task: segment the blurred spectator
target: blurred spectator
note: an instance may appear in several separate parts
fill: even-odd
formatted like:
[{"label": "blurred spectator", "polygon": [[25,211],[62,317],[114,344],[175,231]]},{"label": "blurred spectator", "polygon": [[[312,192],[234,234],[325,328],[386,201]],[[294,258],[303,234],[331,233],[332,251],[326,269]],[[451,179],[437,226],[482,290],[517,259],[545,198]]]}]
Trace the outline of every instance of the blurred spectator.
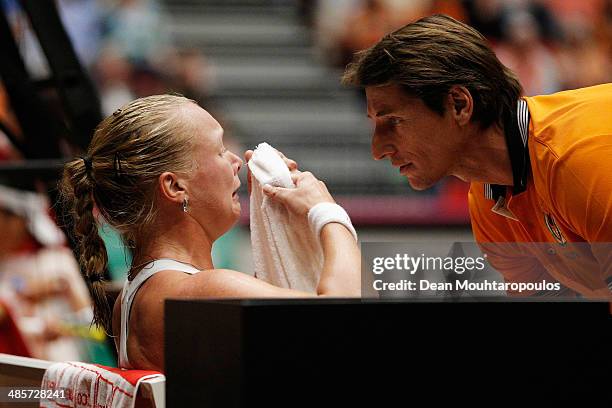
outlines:
[{"label": "blurred spectator", "polygon": [[612,0],[606,0],[603,13],[602,18],[600,22],[598,31],[601,39],[601,42],[606,50],[606,53],[608,57],[608,63],[612,58]]},{"label": "blurred spectator", "polygon": [[539,0],[539,2],[549,10],[564,24],[566,19],[572,19],[577,17],[593,23],[597,21],[601,16],[606,0]]},{"label": "blurred spectator", "polygon": [[205,58],[200,51],[193,49],[182,50],[172,47],[170,35],[165,27],[165,20],[155,0],[119,0],[108,4],[105,9],[103,47],[95,67],[94,74],[100,93],[104,114],[108,115],[124,104],[139,97],[170,92],[179,92],[201,103],[206,98],[208,86],[208,71]]},{"label": "blurred spectator", "polygon": [[61,19],[74,48],[82,64],[89,69],[94,63],[97,57],[100,49],[102,36],[102,11],[98,4],[98,0],[56,0]]},{"label": "blurred spectator", "polygon": [[368,48],[379,40],[387,33],[393,30],[393,22],[391,16],[387,7],[383,0],[366,0],[361,7],[356,10],[348,19],[344,31],[339,39],[340,64],[344,66],[351,60],[352,56],[356,51]]},{"label": "blurred spectator", "polygon": [[154,65],[158,62],[163,60],[170,47],[170,39],[165,27],[163,17],[156,1],[150,0],[118,0],[106,8],[104,23],[104,37],[105,47],[110,46],[115,47],[131,64],[147,64]]},{"label": "blurred spectator", "polygon": [[465,0],[464,4],[468,18],[468,23],[478,30],[489,39],[494,42],[508,40],[506,26],[514,24],[511,20],[515,20],[517,15],[528,13],[533,20],[533,28],[537,31],[540,38],[545,41],[555,41],[561,38],[562,33],[559,25],[555,17],[546,6],[545,4],[537,0]]},{"label": "blurred spectator", "polygon": [[0,186],[0,229],[3,233],[0,242],[0,300],[11,313],[31,355],[38,358],[53,360],[78,360],[91,361],[86,339],[96,338],[98,342],[104,340],[104,334],[89,328],[92,317],[91,300],[72,252],[64,246],[64,237],[48,214],[48,201],[40,195]]},{"label": "blurred spectator", "polygon": [[205,58],[199,50],[193,49],[186,49],[184,50],[178,50],[173,60],[174,67],[172,76],[173,90],[187,97],[196,101],[203,106],[207,106],[207,97],[211,79],[211,74],[210,69]]},{"label": "blurred spectator", "polygon": [[314,36],[319,53],[333,65],[340,65],[341,61],[338,48],[338,40],[344,33],[348,17],[354,9],[356,0],[327,0],[325,1],[318,1],[314,13],[315,20],[313,26],[315,31]]},{"label": "blurred spectator", "polygon": [[465,0],[464,5],[468,19],[467,23],[476,29],[491,41],[499,41],[502,37],[502,28],[504,16],[504,11],[503,2],[500,0]]},{"label": "blurred spectator", "polygon": [[527,3],[525,9],[533,15],[538,25],[540,35],[544,41],[553,42],[563,41],[563,31],[560,22],[553,12],[546,4],[544,0],[521,0],[522,3]]},{"label": "blurred spectator", "polygon": [[501,62],[515,72],[518,76],[526,95],[536,95],[552,93],[560,90],[561,86],[557,62],[552,54],[541,40],[535,18],[528,11],[518,11],[510,14],[505,21],[503,33],[506,41],[498,43],[494,48]]},{"label": "blurred spectator", "polygon": [[152,66],[146,63],[140,63],[132,66],[130,81],[133,94],[137,98],[153,95],[167,93],[169,90],[170,84],[170,80],[164,76],[162,72],[157,70]]},{"label": "blurred spectator", "polygon": [[610,43],[603,38],[596,36],[595,28],[591,25],[589,21],[577,15],[574,19],[565,20],[566,40],[559,48],[559,66],[562,73],[563,82],[562,86],[566,89],[573,89],[612,81],[612,69],[610,49]]},{"label": "blurred spectator", "polygon": [[115,48],[109,46],[100,53],[99,57],[94,70],[94,77],[98,86],[99,94],[101,100],[103,116],[107,116],[111,114],[118,108],[134,99],[134,95],[130,87],[130,80],[132,73],[132,66]]},{"label": "blurred spectator", "polygon": [[351,2],[344,12],[347,16],[340,21],[340,30],[335,35],[331,49],[338,56],[333,61],[340,66],[344,66],[352,59],[352,55],[357,51],[370,47],[388,33],[411,21],[426,15],[432,6],[430,0],[416,0],[409,2],[398,0],[365,0]]},{"label": "blurred spectator", "polygon": [[177,92],[204,105],[208,94],[208,67],[202,54],[196,50],[174,51],[166,64],[166,71],[163,73],[154,66],[146,62],[131,64],[115,47],[109,47],[101,53],[95,69],[95,77],[101,99],[104,115],[110,115],[118,108],[136,98],[145,96],[170,92]]},{"label": "blurred spectator", "polygon": [[[517,73],[528,95],[543,94],[612,81],[612,0],[433,0],[406,2],[391,0],[381,0],[360,2],[348,0],[336,0],[328,2],[319,2],[316,27],[320,44],[326,51],[333,51],[329,61],[335,65],[345,65],[356,51],[367,48],[388,32],[410,21],[428,14],[440,13],[450,15],[473,26],[489,39],[503,62]],[[334,33],[329,27],[332,20],[344,28],[340,33]],[[328,43],[330,36],[337,39],[335,48]],[[324,13],[335,17],[326,19]],[[343,21],[342,15],[348,16]]]},{"label": "blurred spectator", "polygon": [[448,15],[460,21],[465,22],[467,19],[467,14],[465,8],[460,0],[433,0],[431,5],[430,14],[443,14]]},{"label": "blurred spectator", "polygon": [[121,106],[138,97],[153,94],[167,92],[167,87],[157,67],[161,67],[170,54],[169,37],[166,32],[162,16],[155,1],[147,0],[119,0],[111,2],[106,2],[104,12],[103,47],[96,65],[95,75],[99,88],[104,115],[109,115]]},{"label": "blurred spectator", "polygon": [[441,13],[450,15],[461,20],[466,20],[466,11],[461,0],[414,0],[409,2],[398,0],[333,0],[324,2],[318,2],[314,27],[318,44],[322,52],[327,55],[332,64],[344,67],[349,62],[354,52],[367,48],[377,42],[381,37],[411,21],[433,13]]}]

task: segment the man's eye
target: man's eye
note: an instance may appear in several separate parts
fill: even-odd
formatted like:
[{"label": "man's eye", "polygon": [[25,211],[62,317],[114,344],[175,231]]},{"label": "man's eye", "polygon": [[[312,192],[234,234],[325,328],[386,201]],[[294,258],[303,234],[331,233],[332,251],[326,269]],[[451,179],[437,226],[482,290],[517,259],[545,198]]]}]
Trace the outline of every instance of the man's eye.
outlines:
[{"label": "man's eye", "polygon": [[399,125],[401,123],[401,119],[399,118],[389,118],[388,121],[389,124],[393,126]]},{"label": "man's eye", "polygon": [[227,148],[225,148],[218,154],[221,156],[222,156],[228,151]]}]

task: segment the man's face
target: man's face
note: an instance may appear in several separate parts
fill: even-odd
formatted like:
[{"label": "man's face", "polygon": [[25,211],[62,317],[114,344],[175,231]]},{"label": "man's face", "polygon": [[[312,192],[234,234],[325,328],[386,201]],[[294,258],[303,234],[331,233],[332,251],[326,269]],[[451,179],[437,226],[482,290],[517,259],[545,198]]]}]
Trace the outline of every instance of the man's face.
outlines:
[{"label": "man's face", "polygon": [[459,129],[448,107],[443,116],[427,107],[419,98],[409,96],[396,85],[376,87],[366,87],[368,116],[375,126],[372,142],[372,155],[375,160],[388,158],[394,167],[399,168],[400,174],[406,176],[413,189],[420,190],[427,189],[444,177],[451,174],[454,166],[460,156],[463,143]]}]

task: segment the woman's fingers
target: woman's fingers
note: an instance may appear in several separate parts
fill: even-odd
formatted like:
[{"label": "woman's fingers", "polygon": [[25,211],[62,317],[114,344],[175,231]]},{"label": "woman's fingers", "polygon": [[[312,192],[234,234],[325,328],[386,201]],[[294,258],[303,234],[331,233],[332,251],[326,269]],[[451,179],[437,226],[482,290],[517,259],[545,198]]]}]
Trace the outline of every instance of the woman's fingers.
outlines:
[{"label": "woman's fingers", "polygon": [[279,155],[283,160],[287,166],[290,171],[296,171],[298,168],[297,162],[293,160],[286,157],[281,151],[277,150],[276,150]]},{"label": "woman's fingers", "polygon": [[269,197],[284,204],[286,203],[291,194],[290,189],[287,189],[266,184],[262,188],[263,192]]},{"label": "woman's fingers", "polygon": [[307,171],[305,172],[296,171],[291,173],[292,180],[296,188],[284,188],[267,185],[263,186],[263,191],[267,196],[284,205],[289,211],[298,216],[306,215],[311,208],[315,205],[322,202],[334,202],[333,198],[329,193],[324,183],[320,181],[311,173]]},{"label": "woman's fingers", "polygon": [[290,171],[297,171],[298,167],[297,162],[293,161],[295,160],[288,159],[284,159],[286,164]]},{"label": "woman's fingers", "polygon": [[301,178],[302,172],[298,171],[299,170],[294,170],[290,175],[292,180],[295,186],[297,184],[299,179]]},{"label": "woman's fingers", "polygon": [[[283,160],[289,170],[290,170],[292,181],[296,184],[299,176],[301,173],[298,169],[298,165],[296,161],[288,158],[279,150],[275,149],[276,151]],[[249,195],[251,194],[252,185],[250,168],[249,170],[248,163],[251,158],[253,154],[253,150],[245,150],[244,157],[245,163],[247,163],[247,187]]]},{"label": "woman's fingers", "polygon": [[253,150],[247,150],[244,155],[245,161],[246,164],[247,162],[247,187],[248,193],[250,196],[251,192],[252,186],[251,178],[251,174],[250,170],[248,166],[248,162],[251,158],[253,154]]}]

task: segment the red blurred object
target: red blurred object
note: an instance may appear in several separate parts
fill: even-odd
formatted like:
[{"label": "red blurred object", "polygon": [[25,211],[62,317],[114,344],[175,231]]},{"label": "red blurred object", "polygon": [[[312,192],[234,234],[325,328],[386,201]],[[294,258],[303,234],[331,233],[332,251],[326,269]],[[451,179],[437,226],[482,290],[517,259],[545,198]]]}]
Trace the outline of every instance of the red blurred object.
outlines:
[{"label": "red blurred object", "polygon": [[31,354],[18,328],[15,323],[10,310],[6,305],[0,302],[0,353],[15,355],[26,357],[31,357]]}]

